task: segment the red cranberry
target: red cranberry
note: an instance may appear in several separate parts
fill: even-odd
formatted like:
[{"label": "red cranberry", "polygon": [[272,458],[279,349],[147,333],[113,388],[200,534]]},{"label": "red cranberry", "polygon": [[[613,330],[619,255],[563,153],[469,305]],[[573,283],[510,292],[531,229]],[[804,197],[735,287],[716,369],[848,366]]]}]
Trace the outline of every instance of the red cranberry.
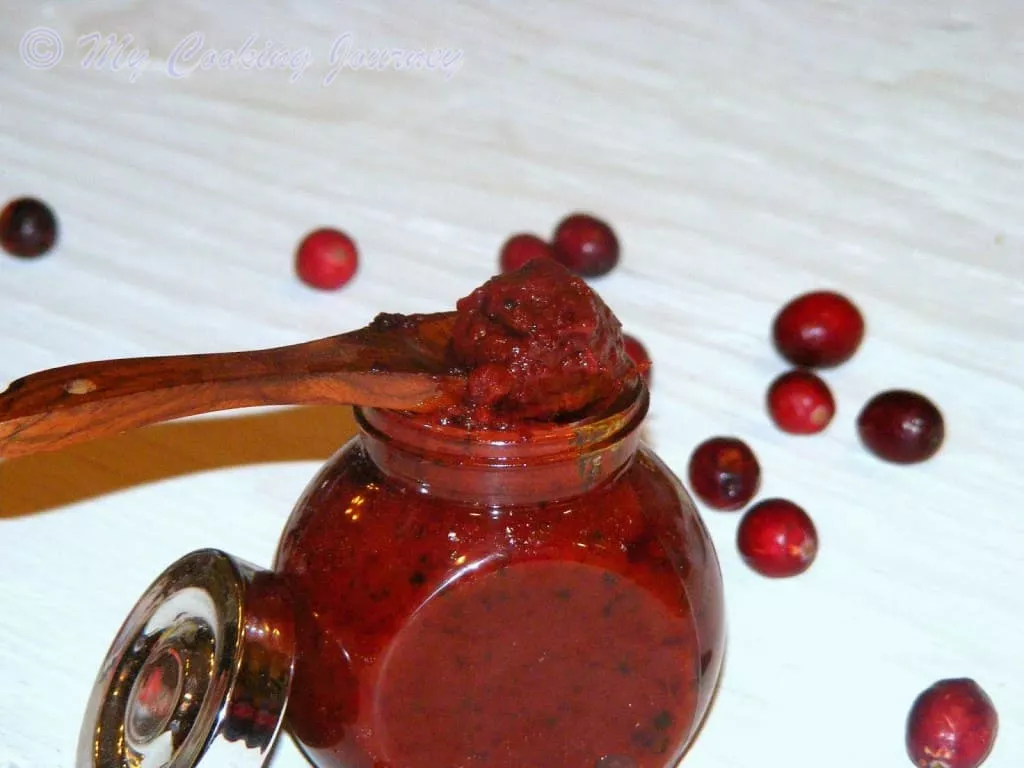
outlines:
[{"label": "red cranberry", "polygon": [[774,380],[767,391],[767,408],[772,419],[779,428],[787,433],[805,435],[818,433],[825,429],[831,421],[835,412],[835,401],[829,388],[823,380],[812,372],[798,369],[783,374]]},{"label": "red cranberry", "polygon": [[710,507],[725,511],[737,510],[746,505],[756,494],[760,484],[760,466],[752,450],[741,440],[731,437],[713,437],[698,445],[689,459],[689,481],[694,494]]},{"label": "red cranberry", "polygon": [[993,703],[983,689],[970,678],[940,680],[921,693],[914,702],[908,716],[906,728],[906,746],[910,759],[920,768],[976,768],[984,762],[992,748],[998,731],[998,718]]},{"label": "red cranberry", "polygon": [[817,291],[798,296],[785,305],[775,318],[773,328],[773,336],[777,350],[783,357],[796,366],[821,368],[834,367],[850,359],[858,348],[863,338],[865,326],[861,313],[849,299],[838,293],[830,291]]},{"label": "red cranberry", "polygon": [[553,236],[553,246],[554,257],[568,269],[583,277],[597,277],[610,272],[618,263],[620,252],[618,240],[614,232],[608,224],[590,215],[577,213],[564,218],[557,226]]},{"label": "red cranberry", "polygon": [[46,204],[37,199],[27,197],[11,201],[0,213],[0,244],[9,254],[21,258],[33,258],[43,255],[52,248],[57,238],[58,228],[54,213]]},{"label": "red cranberry", "polygon": [[323,290],[335,290],[346,284],[354,275],[358,266],[358,252],[355,243],[347,234],[334,229],[322,228],[309,233],[301,242],[296,253],[296,270],[301,280],[311,287]]},{"label": "red cranberry", "polygon": [[517,270],[527,263],[538,258],[551,258],[552,250],[548,243],[536,235],[525,233],[520,233],[509,238],[502,247],[499,258],[501,271],[505,273]]},{"label": "red cranberry", "polygon": [[643,344],[636,338],[627,334],[623,334],[625,350],[630,358],[637,367],[649,387],[651,380],[651,362],[649,354]]},{"label": "red cranberry", "polygon": [[858,417],[857,428],[863,444],[878,457],[891,462],[905,464],[921,462],[930,458],[939,450],[944,439],[944,421],[941,413],[931,401],[917,393],[904,390],[889,390],[876,395],[864,407]]},{"label": "red cranberry", "polygon": [[744,514],[738,529],[737,542],[739,551],[743,559],[752,569],[765,576],[775,578],[795,576],[807,570],[815,559],[818,548],[817,532],[810,518],[802,508],[787,500],[779,498],[765,499],[753,506]]}]

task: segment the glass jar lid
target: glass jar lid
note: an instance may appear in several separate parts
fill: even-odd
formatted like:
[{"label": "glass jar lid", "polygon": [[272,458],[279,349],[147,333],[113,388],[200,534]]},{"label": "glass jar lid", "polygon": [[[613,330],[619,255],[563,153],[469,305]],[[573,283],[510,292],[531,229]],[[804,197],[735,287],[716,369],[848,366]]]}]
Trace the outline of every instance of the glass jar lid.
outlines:
[{"label": "glass jar lid", "polygon": [[295,654],[294,613],[289,595],[277,575],[214,549],[192,552],[166,569],[141,597],[117,634],[101,667],[86,710],[78,745],[76,768],[191,768],[207,757],[209,765],[228,765],[248,768],[263,765],[278,734],[290,690]]}]

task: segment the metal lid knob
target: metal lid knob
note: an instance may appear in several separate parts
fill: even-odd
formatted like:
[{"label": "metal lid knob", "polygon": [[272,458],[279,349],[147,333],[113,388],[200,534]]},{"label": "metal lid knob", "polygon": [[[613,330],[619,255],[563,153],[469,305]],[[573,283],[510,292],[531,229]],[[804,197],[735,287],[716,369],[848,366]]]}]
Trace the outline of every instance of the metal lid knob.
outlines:
[{"label": "metal lid knob", "polygon": [[87,709],[79,739],[76,768],[193,768],[205,757],[209,764],[254,767],[264,763],[279,731],[291,685],[295,651],[294,615],[291,600],[280,580],[273,574],[217,550],[200,550],[184,557],[161,574],[140,599],[115,638],[100,669]]}]

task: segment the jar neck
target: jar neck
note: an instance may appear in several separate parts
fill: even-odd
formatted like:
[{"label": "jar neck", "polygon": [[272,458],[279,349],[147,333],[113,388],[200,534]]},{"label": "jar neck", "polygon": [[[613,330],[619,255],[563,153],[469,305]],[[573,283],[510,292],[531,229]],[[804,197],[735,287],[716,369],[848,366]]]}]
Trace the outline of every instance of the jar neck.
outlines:
[{"label": "jar neck", "polygon": [[490,506],[528,504],[580,496],[617,475],[634,456],[640,443],[640,428],[649,408],[649,390],[642,384],[599,415],[571,423],[531,423],[509,430],[474,430],[429,422],[420,415],[366,408],[354,409],[363,445],[371,460],[385,475],[435,497]]}]

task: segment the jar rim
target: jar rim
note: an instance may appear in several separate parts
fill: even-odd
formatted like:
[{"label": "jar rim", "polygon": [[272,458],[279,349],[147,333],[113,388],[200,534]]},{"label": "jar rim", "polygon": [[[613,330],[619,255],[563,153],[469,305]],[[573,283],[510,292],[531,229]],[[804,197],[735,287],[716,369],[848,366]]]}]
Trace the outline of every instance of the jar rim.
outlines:
[{"label": "jar rim", "polygon": [[413,431],[422,435],[427,439],[456,442],[463,445],[505,447],[526,443],[537,445],[549,444],[564,446],[567,440],[581,448],[630,430],[645,419],[649,408],[649,390],[642,378],[635,386],[626,390],[614,401],[597,413],[570,422],[526,421],[521,425],[508,429],[468,427],[464,425],[437,423],[424,414],[358,406],[354,407],[355,418],[361,429],[390,436],[396,430],[402,433]]},{"label": "jar rim", "polygon": [[635,455],[640,442],[640,429],[649,407],[649,391],[641,381],[609,407],[583,419],[563,424],[539,422],[510,430],[473,430],[463,426],[438,424],[421,414],[356,408],[356,419],[367,456],[384,474],[430,492],[437,497],[496,506],[550,501],[580,495],[617,475]]}]

